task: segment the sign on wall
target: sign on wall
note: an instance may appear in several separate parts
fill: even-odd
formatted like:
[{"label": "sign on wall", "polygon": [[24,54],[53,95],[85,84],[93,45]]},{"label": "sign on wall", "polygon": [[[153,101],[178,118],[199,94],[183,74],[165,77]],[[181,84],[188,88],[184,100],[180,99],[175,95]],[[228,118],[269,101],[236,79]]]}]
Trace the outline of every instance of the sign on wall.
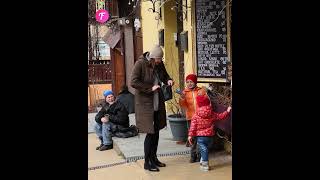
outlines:
[{"label": "sign on wall", "polygon": [[196,0],[195,3],[196,34],[196,64],[197,74],[199,78],[210,79],[214,79],[218,81],[227,81],[227,65],[228,61],[227,40],[227,33],[226,0]]}]

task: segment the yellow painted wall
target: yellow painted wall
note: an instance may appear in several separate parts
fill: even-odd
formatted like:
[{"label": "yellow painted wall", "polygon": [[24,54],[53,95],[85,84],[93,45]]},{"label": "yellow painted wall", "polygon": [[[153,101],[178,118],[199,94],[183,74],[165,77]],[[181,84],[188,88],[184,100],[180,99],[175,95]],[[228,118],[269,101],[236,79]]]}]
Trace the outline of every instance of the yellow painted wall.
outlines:
[{"label": "yellow painted wall", "polygon": [[100,99],[104,99],[103,92],[106,90],[112,90],[112,85],[110,84],[97,84],[93,85],[89,85],[88,90],[88,106],[93,105],[95,105],[96,101]]},{"label": "yellow painted wall", "polygon": [[[163,28],[163,24],[162,20],[158,20],[154,19],[159,15],[156,13],[151,12],[153,11],[148,11],[148,8],[152,8],[152,3],[142,1],[141,4],[141,28],[143,36],[143,52],[150,51],[154,46],[154,45],[158,44],[159,40],[159,38],[158,33],[159,29]],[[159,7],[159,3],[158,2],[156,7]]]},{"label": "yellow painted wall", "polygon": [[[173,1],[169,1],[164,5],[163,12],[163,17],[165,30],[164,31],[164,40],[165,44],[164,48],[165,56],[164,63],[166,67],[168,73],[172,78],[175,82],[175,84],[173,87],[173,91],[178,88],[180,83],[179,80],[179,65],[178,52],[178,48],[176,45],[174,38],[174,33],[177,33],[177,19],[175,10],[171,10],[171,7],[175,6],[175,2]],[[172,104],[177,104],[179,96],[178,97],[176,93],[174,93],[174,100],[169,101],[166,105],[167,111],[169,113],[174,113],[171,111],[177,112],[176,106]]]},{"label": "yellow painted wall", "polygon": [[195,29],[193,28],[194,14],[195,9],[194,8],[194,1],[187,0],[187,5],[185,1],[182,3],[188,7],[192,7],[190,8],[183,8],[184,11],[187,11],[187,17],[184,21],[183,23],[183,27],[184,31],[188,31],[188,51],[184,51],[184,58],[185,74],[185,78],[188,74],[192,73],[196,73],[194,65],[194,53],[193,55],[194,49],[193,50],[195,41],[194,43],[193,41],[194,37],[194,33]]},{"label": "yellow painted wall", "polygon": [[[152,8],[152,3],[141,1],[141,18],[142,18],[141,22],[142,26],[143,42],[143,52],[148,51],[152,49],[155,45],[159,43],[159,36],[158,34],[160,29],[164,28],[164,40],[165,44],[163,48],[164,54],[164,63],[168,72],[173,79],[178,83],[178,49],[175,45],[173,33],[177,33],[177,28],[176,15],[175,11],[171,11],[171,7],[175,5],[175,1],[169,1],[164,4],[161,9],[162,11],[162,16],[160,20],[156,20],[158,14],[148,10],[148,8]],[[159,10],[159,3],[157,3],[156,10]]]},{"label": "yellow painted wall", "polygon": [[[156,20],[159,14],[148,11],[148,8],[152,8],[152,3],[141,1],[141,15],[142,19],[141,22],[142,26],[143,42],[143,51],[149,51],[154,45],[159,43],[159,36],[158,34],[160,29],[164,28],[164,45],[163,49],[164,53],[164,63],[168,73],[173,79],[175,82],[173,89],[179,88],[179,75],[178,77],[179,70],[178,49],[175,44],[174,37],[174,33],[177,33],[177,28],[176,15],[175,11],[170,9],[175,5],[175,1],[171,0],[166,2],[161,8],[162,13],[162,17],[158,20]],[[156,10],[159,10],[159,3],[157,3]],[[170,108],[167,108],[167,109],[170,114]]]},{"label": "yellow painted wall", "polygon": [[178,49],[176,45],[175,46],[174,33],[177,33],[177,22],[176,15],[175,11],[171,10],[171,6],[172,8],[175,4],[175,1],[168,1],[164,6],[164,11],[163,15],[165,31],[164,29],[164,43],[165,41],[164,50],[164,54],[165,60],[164,58],[164,63],[169,74],[173,79],[175,82],[173,89],[179,88],[179,68]]}]

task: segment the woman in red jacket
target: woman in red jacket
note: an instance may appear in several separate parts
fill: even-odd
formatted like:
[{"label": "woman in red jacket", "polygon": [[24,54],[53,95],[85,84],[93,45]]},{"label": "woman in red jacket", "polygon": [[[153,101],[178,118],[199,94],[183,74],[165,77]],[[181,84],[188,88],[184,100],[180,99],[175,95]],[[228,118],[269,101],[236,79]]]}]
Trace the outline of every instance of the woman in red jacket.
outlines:
[{"label": "woman in red jacket", "polygon": [[200,154],[201,154],[200,169],[204,171],[209,171],[208,154],[208,145],[209,145],[213,135],[215,134],[214,129],[214,121],[219,120],[226,118],[228,114],[229,115],[231,109],[230,105],[228,108],[225,112],[221,113],[215,113],[212,109],[212,107],[209,98],[206,96],[198,96],[197,95],[196,100],[198,107],[191,121],[191,127],[190,125],[188,140],[191,145],[192,143],[192,137],[196,137],[197,141],[197,145],[199,146]]}]

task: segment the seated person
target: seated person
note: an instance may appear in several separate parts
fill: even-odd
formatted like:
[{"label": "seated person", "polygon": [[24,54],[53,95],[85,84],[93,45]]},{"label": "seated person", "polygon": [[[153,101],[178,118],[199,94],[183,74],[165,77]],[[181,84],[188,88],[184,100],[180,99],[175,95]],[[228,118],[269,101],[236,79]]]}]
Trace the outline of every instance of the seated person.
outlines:
[{"label": "seated person", "polygon": [[113,148],[113,144],[112,137],[116,132],[122,129],[125,129],[129,127],[129,121],[128,112],[126,108],[121,102],[117,101],[115,101],[115,97],[112,91],[110,90],[106,90],[105,92],[104,90],[105,103],[102,108],[97,114],[95,117],[95,121],[97,122],[95,127],[95,131],[101,142],[100,146],[96,148],[96,150],[105,151],[103,150],[108,150]]},{"label": "seated person", "polygon": [[127,109],[128,113],[130,114],[135,112],[135,102],[134,98],[135,98],[133,94],[128,90],[128,86],[127,85],[123,85],[121,88],[121,89],[118,96],[117,97],[117,101],[119,101],[123,104],[124,104]]}]

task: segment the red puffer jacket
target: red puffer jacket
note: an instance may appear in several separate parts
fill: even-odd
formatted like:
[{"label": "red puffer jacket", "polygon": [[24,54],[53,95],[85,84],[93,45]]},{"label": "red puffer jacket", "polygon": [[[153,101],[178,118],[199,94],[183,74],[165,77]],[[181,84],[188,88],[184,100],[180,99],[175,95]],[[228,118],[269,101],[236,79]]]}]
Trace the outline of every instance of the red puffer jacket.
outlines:
[{"label": "red puffer jacket", "polygon": [[224,119],[229,114],[226,110],[222,113],[216,113],[213,111],[211,105],[207,106],[198,107],[197,111],[192,118],[190,127],[189,132],[189,136],[212,136],[215,134],[214,129],[214,121]]}]

